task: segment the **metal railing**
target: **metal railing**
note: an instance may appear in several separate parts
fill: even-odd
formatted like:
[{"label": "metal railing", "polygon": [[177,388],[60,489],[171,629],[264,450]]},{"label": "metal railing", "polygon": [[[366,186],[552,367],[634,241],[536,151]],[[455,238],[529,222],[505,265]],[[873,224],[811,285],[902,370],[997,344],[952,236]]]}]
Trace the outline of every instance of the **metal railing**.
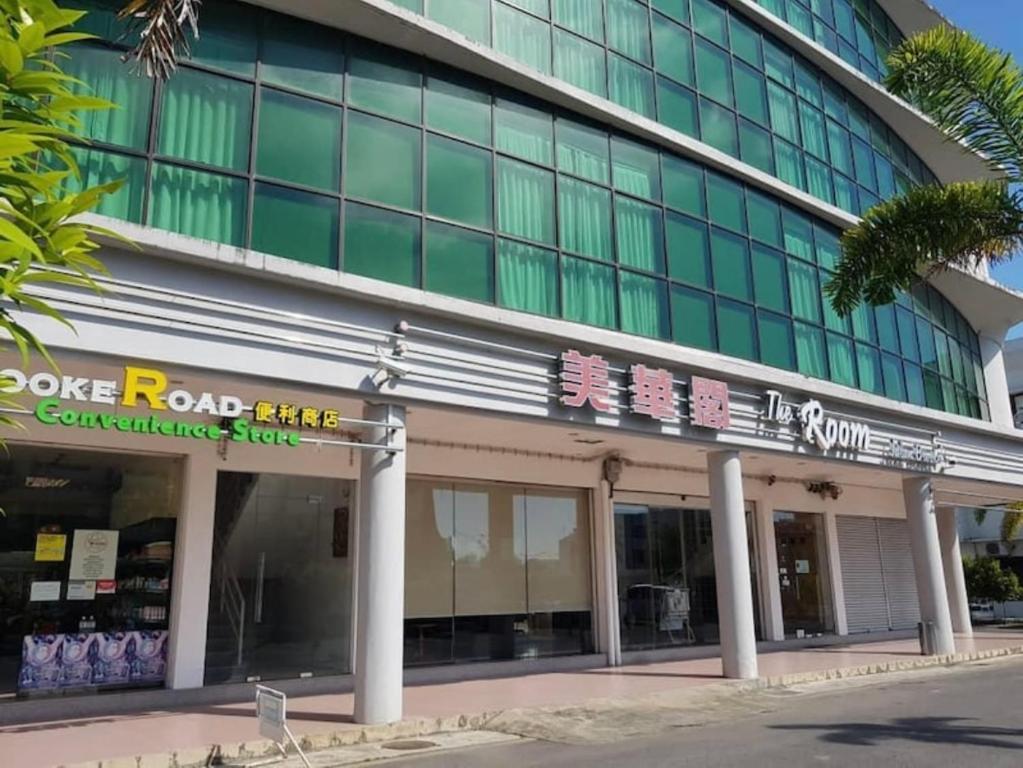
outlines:
[{"label": "metal railing", "polygon": [[[240,666],[243,662],[245,627],[246,601],[238,580],[230,566],[227,557],[222,557],[219,564],[218,573],[220,584],[220,613],[226,615],[236,641],[236,665]],[[222,542],[218,542],[217,551],[223,552]]]}]

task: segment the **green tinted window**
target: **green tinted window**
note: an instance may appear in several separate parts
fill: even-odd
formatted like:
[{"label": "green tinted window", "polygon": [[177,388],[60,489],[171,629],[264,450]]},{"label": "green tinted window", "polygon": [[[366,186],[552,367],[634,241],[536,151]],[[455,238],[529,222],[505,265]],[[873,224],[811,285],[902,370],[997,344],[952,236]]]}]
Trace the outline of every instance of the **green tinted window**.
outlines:
[{"label": "green tinted window", "polygon": [[788,284],[784,254],[761,245],[753,245],[753,284],[755,288],[756,304],[781,313],[789,313]]},{"label": "green tinted window", "polygon": [[537,16],[540,16],[546,19],[550,17],[550,4],[549,0],[509,0],[509,2]]},{"label": "green tinted window", "polygon": [[347,155],[345,188],[348,195],[419,211],[421,204],[421,132],[417,129],[351,111],[348,117]]},{"label": "green tinted window", "polygon": [[757,338],[756,323],[753,308],[747,305],[725,299],[719,299],[717,303],[718,338],[719,351],[723,354],[750,360],[757,360]]},{"label": "green tinted window", "polygon": [[705,98],[701,97],[699,101],[700,111],[701,136],[703,141],[713,147],[727,154],[734,156],[738,154],[738,140],[735,116],[731,111]]},{"label": "green tinted window", "polygon": [[907,396],[901,360],[895,356],[887,354],[882,354],[882,371],[885,397],[905,402]]},{"label": "green tinted window", "polygon": [[612,174],[614,187],[623,192],[648,199],[657,200],[661,199],[660,168],[659,156],[657,152],[648,148],[616,137],[612,139]]},{"label": "green tinted window", "polygon": [[492,228],[493,214],[493,164],[490,152],[446,138],[430,135],[427,144],[427,212],[436,216],[485,228]]},{"label": "green tinted window", "polygon": [[615,281],[615,274],[613,268],[585,260],[568,257],[562,257],[562,313],[565,319],[601,327],[613,328],[617,327],[617,317]]},{"label": "green tinted window", "polygon": [[239,179],[157,163],[153,167],[153,174],[147,222],[153,227],[219,243],[240,246],[244,244],[247,201],[247,184]]},{"label": "green tinted window", "polygon": [[791,89],[795,87],[792,58],[791,54],[785,49],[777,45],[769,39],[763,39],[764,67],[766,75]]},{"label": "green tinted window", "polygon": [[668,308],[667,286],[663,281],[623,271],[620,278],[621,296],[621,327],[623,331],[649,337],[666,339],[670,336]]},{"label": "green tinted window", "polygon": [[95,149],[73,148],[72,152],[79,167],[80,181],[70,177],[66,183],[70,192],[120,180],[124,183],[115,193],[103,196],[95,211],[99,214],[141,224],[143,209],[143,198],[146,182],[146,164],[144,160],[120,155]]},{"label": "green tinted window", "polygon": [[826,336],[829,364],[832,381],[854,388],[857,384],[856,371],[856,363],[854,358],[852,341],[845,337],[829,332]]},{"label": "green tinted window", "polygon": [[907,398],[909,402],[915,405],[923,406],[927,405],[926,401],[923,372],[918,366],[905,360],[903,364],[906,386]]},{"label": "green tinted window", "polygon": [[261,53],[261,77],[264,82],[316,94],[335,101],[342,98],[344,63],[343,48],[340,39],[329,29],[286,16],[274,15],[272,24],[265,25]]},{"label": "green tinted window", "polygon": [[592,0],[552,0],[553,19],[556,23],[581,35],[602,43],[604,39],[603,13],[593,13]]},{"label": "green tinted window", "polygon": [[[341,168],[341,131],[342,113],[340,108],[264,88],[261,92],[260,102],[256,167],[257,174],[330,191],[339,191]],[[295,141],[295,128],[298,124],[302,126],[303,141]]]},{"label": "green tinted window", "polygon": [[674,285],[671,291],[672,338],[677,342],[686,346],[710,350],[716,349],[716,327],[714,298],[711,294]]},{"label": "green tinted window", "polygon": [[504,233],[548,244],[554,244],[554,180],[553,173],[500,157],[498,168],[498,229]]},{"label": "green tinted window", "polygon": [[707,192],[709,215],[712,222],[736,231],[746,232],[746,215],[743,186],[727,178],[714,173],[707,173]]},{"label": "green tinted window", "polygon": [[[641,115],[652,118],[655,116],[654,82],[652,73],[643,67],[612,53],[608,58],[609,99],[614,102]],[[636,0],[627,0],[634,3]]]},{"label": "green tinted window", "polygon": [[559,180],[558,187],[560,241],[562,248],[568,251],[607,261],[613,259],[611,228],[611,194],[607,189],[564,177]]},{"label": "green tinted window", "polygon": [[698,89],[701,93],[718,102],[727,106],[731,106],[733,102],[733,90],[731,66],[731,60],[727,53],[713,45],[697,37],[696,48],[696,65]]},{"label": "green tinted window", "polygon": [[618,260],[623,265],[651,272],[664,273],[664,240],[661,208],[656,207],[620,196],[616,198],[615,211],[616,236]]},{"label": "green tinted window", "polygon": [[668,273],[671,278],[709,288],[711,281],[710,260],[710,246],[708,230],[705,223],[686,216],[679,215],[669,211],[666,220],[666,236],[668,259]]},{"label": "green tinted window", "polygon": [[234,3],[209,3],[202,11],[202,31],[191,44],[191,60],[207,66],[251,77],[254,73],[258,43],[258,16],[250,12],[247,7]]},{"label": "green tinted window", "polygon": [[558,257],[555,252],[512,241],[501,239],[498,243],[498,305],[543,315],[556,316],[558,312]]},{"label": "green tinted window", "polygon": [[75,132],[89,140],[138,149],[145,149],[148,139],[153,83],[151,79],[134,75],[129,66],[121,61],[121,54],[115,50],[83,45],[68,46],[69,59],[61,63],[65,74],[83,81],[84,85],[68,83],[69,88],[76,94],[91,96],[113,102],[119,108],[106,110],[83,110],[75,113],[82,125]]},{"label": "green tinted window", "polygon": [[833,269],[837,266],[841,253],[841,248],[838,235],[831,230],[815,224],[813,230],[817,261],[822,267]]},{"label": "green tinted window", "polygon": [[249,139],[251,128],[253,93],[252,86],[224,78],[183,68],[164,86],[160,122],[158,152],[163,155],[239,171],[247,169],[249,162]]},{"label": "green tinted window", "polygon": [[713,0],[692,0],[692,14],[693,28],[701,35],[724,47],[728,47],[728,16],[724,8]]},{"label": "green tinted window", "polygon": [[763,125],[768,125],[768,114],[766,84],[764,77],[761,73],[737,61],[734,65],[736,106],[740,114]]},{"label": "green tinted window", "polygon": [[769,312],[760,312],[758,318],[760,357],[761,362],[772,366],[789,370],[795,370],[796,366],[793,338],[792,323],[788,318],[773,314]]},{"label": "green tinted window", "polygon": [[607,184],[609,180],[610,161],[609,156],[609,141],[607,133],[601,129],[593,128],[561,118],[557,122],[557,163],[559,170],[596,182]]},{"label": "green tinted window", "polygon": [[805,189],[806,185],[805,180],[802,153],[793,146],[775,137],[774,142],[776,175],[783,181],[800,189]]},{"label": "green tinted window", "polygon": [[753,238],[778,248],[783,247],[781,210],[779,204],[773,199],[756,192],[750,191],[747,196],[747,208],[750,234]]},{"label": "green tinted window", "polygon": [[506,54],[515,60],[546,74],[551,73],[551,26],[545,22],[500,3],[494,4],[494,48],[498,51]]},{"label": "green tinted window", "polygon": [[799,143],[798,115],[796,105],[796,100],[793,94],[773,82],[768,82],[767,86],[770,116],[772,130],[783,138],[795,143]]},{"label": "green tinted window", "polygon": [[800,373],[818,378],[827,378],[827,360],[825,355],[824,334],[820,328],[796,322],[794,326],[797,366]]},{"label": "green tinted window", "polygon": [[252,249],[258,251],[324,267],[336,268],[339,236],[339,204],[338,199],[309,194],[272,185],[256,184],[253,210]]},{"label": "green tinted window", "polygon": [[751,165],[769,174],[774,174],[774,162],[771,137],[767,131],[743,119],[739,123],[740,158]]},{"label": "green tinted window", "polygon": [[792,314],[797,318],[821,324],[821,314],[820,295],[817,269],[796,259],[789,258],[788,263],[788,269]]},{"label": "green tinted window", "polygon": [[497,99],[494,113],[496,146],[498,150],[530,161],[547,165],[553,165],[553,123],[551,114],[520,103],[504,99]]},{"label": "green tinted window", "polygon": [[654,61],[656,70],[661,73],[677,81],[691,86],[695,84],[692,38],[688,30],[657,14],[653,14]]},{"label": "green tinted window", "polygon": [[490,3],[482,3],[477,0],[430,0],[427,4],[427,17],[461,33],[472,40],[486,44],[490,44]]},{"label": "green tinted window", "polygon": [[491,99],[488,93],[455,80],[431,75],[427,80],[426,95],[426,120],[428,127],[486,145],[491,145]]},{"label": "green tinted window", "polygon": [[352,106],[361,107],[390,117],[418,124],[421,120],[422,92],[422,76],[416,63],[401,64],[394,54],[373,48],[360,48],[350,57],[348,81],[349,85],[348,101]]},{"label": "green tinted window", "polygon": [[441,294],[483,302],[494,302],[494,237],[435,222],[428,222],[426,229],[426,247],[424,271],[424,288]]},{"label": "green tinted window", "polygon": [[823,114],[801,101],[799,107],[799,117],[804,149],[811,154],[821,159],[827,159],[827,139],[825,133]]},{"label": "green tinted window", "polygon": [[344,258],[344,270],[351,273],[409,286],[418,286],[421,246],[421,221],[418,217],[405,215],[348,202],[345,207]]},{"label": "green tinted window", "polygon": [[659,76],[657,82],[658,119],[663,125],[695,138],[699,136],[699,125],[698,104],[696,94],[687,88],[676,84],[664,78]]},{"label": "green tinted window", "polygon": [[814,261],[813,229],[811,221],[805,216],[796,212],[792,208],[784,207],[782,213],[782,222],[785,250],[790,253],[808,261]]},{"label": "green tinted window", "polygon": [[880,352],[873,347],[858,342],[855,346],[857,366],[858,384],[861,389],[877,394],[884,394],[884,385],[882,375]]},{"label": "green tinted window", "polygon": [[606,0],[608,44],[613,49],[632,59],[647,64],[651,64],[649,19],[649,12],[645,6],[633,0]]},{"label": "green tinted window", "polygon": [[607,97],[607,61],[605,49],[601,46],[559,29],[554,30],[554,76],[588,92],[603,97]]},{"label": "green tinted window", "polygon": [[690,23],[689,0],[651,0],[651,6],[662,13],[679,22],[687,25]]},{"label": "green tinted window", "polygon": [[752,282],[750,272],[750,259],[748,241],[725,231],[714,228],[711,235],[711,250],[713,262],[714,285],[717,293],[749,301],[753,300]]},{"label": "green tinted window", "polygon": [[917,339],[915,323],[915,319],[911,312],[900,306],[896,308],[896,318],[902,356],[915,362],[919,362],[920,358],[920,354]]},{"label": "green tinted window", "polygon": [[732,51],[740,58],[758,69],[763,69],[763,58],[761,44],[761,35],[750,25],[740,19],[737,15],[733,14],[730,20],[732,43]]},{"label": "green tinted window", "polygon": [[671,207],[704,218],[706,217],[706,206],[704,196],[704,176],[703,169],[697,165],[666,154],[661,156],[664,190],[664,202]]}]

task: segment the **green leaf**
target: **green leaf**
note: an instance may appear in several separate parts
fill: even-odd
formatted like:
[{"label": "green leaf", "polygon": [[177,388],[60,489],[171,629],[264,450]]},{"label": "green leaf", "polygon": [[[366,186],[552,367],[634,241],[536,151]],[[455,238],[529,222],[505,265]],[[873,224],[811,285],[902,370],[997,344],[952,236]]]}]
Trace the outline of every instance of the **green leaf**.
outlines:
[{"label": "green leaf", "polygon": [[8,219],[0,218],[0,239],[5,239],[42,259],[42,254],[37,244],[24,232]]},{"label": "green leaf", "polygon": [[20,48],[18,44],[12,40],[8,39],[0,39],[0,65],[8,77],[16,75],[22,71],[24,67],[24,59]]}]

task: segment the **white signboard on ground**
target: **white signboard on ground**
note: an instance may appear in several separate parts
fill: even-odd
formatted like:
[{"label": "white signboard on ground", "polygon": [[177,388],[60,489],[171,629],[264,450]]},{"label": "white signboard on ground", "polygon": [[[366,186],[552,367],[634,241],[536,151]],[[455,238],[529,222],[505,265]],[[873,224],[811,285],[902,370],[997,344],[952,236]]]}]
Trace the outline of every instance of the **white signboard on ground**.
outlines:
[{"label": "white signboard on ground", "polygon": [[256,685],[256,712],[260,735],[274,742],[283,756],[287,757],[286,744],[291,743],[307,768],[311,768],[310,763],[302,751],[287,725],[286,718],[286,696],[283,692],[261,685]]}]

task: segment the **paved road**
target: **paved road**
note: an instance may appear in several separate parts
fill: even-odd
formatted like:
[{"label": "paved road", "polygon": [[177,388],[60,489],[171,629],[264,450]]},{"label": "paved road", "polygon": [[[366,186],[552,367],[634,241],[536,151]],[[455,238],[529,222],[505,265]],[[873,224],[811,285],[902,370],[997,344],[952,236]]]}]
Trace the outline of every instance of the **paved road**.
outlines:
[{"label": "paved road", "polygon": [[415,768],[558,768],[562,766],[669,768],[735,768],[800,768],[807,766],[926,768],[1020,768],[1023,764],[1023,660],[991,662],[949,671],[917,673],[884,683],[858,681],[779,692],[767,712],[731,722],[674,730],[649,737],[612,743],[580,745],[533,741],[391,761],[387,764]]}]

